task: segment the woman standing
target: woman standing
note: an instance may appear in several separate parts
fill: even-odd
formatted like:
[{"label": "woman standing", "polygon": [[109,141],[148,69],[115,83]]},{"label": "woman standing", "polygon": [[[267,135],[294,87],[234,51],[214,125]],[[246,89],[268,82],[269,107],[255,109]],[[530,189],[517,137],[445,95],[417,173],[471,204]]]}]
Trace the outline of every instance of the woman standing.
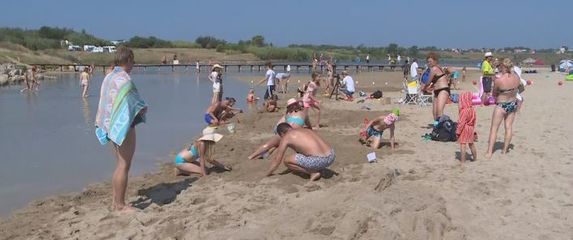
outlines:
[{"label": "woman standing", "polygon": [[425,87],[425,91],[433,91],[434,95],[434,98],[432,102],[433,108],[433,117],[434,121],[438,121],[438,120],[443,114],[444,109],[447,102],[450,96],[450,87],[449,74],[441,68],[438,64],[439,59],[437,53],[430,52],[426,59],[428,63],[428,67],[430,68],[430,77],[429,75],[430,83]]},{"label": "woman standing", "polygon": [[82,95],[83,98],[85,98],[89,95],[87,94],[89,86],[90,72],[89,67],[85,67],[83,72],[80,75],[80,86],[81,86],[83,90]]},{"label": "woman standing", "polygon": [[136,145],[136,139],[135,126],[141,123],[145,122],[145,115],[147,111],[147,105],[140,96],[131,78],[130,74],[134,64],[134,55],[132,50],[126,47],[122,46],[117,49],[114,61],[115,68],[104,79],[101,86],[99,103],[95,121],[96,129],[96,135],[101,144],[104,145],[111,141],[113,148],[113,152],[116,159],[116,167],[112,177],[112,189],[113,207],[115,211],[126,212],[133,212],[137,210],[133,207],[125,203],[125,197],[128,180],[128,174],[134,154]]},{"label": "woman standing", "polygon": [[517,94],[520,83],[520,79],[513,71],[513,62],[508,58],[504,58],[499,67],[500,73],[495,77],[493,91],[493,95],[496,99],[497,106],[494,108],[491,125],[487,152],[485,156],[489,159],[492,158],[494,143],[495,145],[498,130],[501,123],[503,120],[505,128],[504,145],[502,153],[507,153],[512,136],[512,127],[518,106]]},{"label": "woman standing", "polygon": [[212,104],[216,102],[217,102],[221,101],[222,97],[222,73],[221,75],[222,66],[218,64],[214,64],[216,65],[213,65],[211,74],[209,76],[209,80],[213,82],[213,91]]}]

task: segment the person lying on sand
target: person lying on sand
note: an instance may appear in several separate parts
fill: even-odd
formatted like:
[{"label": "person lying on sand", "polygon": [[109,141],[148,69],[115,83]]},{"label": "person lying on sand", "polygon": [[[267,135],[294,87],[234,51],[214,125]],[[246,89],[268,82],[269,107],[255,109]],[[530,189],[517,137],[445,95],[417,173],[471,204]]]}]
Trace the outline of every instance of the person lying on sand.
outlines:
[{"label": "person lying on sand", "polygon": [[[278,121],[277,126],[281,123],[285,122],[289,124],[294,128],[303,128],[301,127],[311,128],[310,120],[307,114],[303,110],[302,102],[293,98],[292,98],[287,101],[286,114]],[[280,141],[280,137],[278,135],[273,137],[265,143],[257,148],[248,158],[252,160],[256,158],[263,158],[264,155],[269,154],[279,145]],[[275,133],[277,132],[275,126]]]},{"label": "person lying on sand", "polygon": [[218,126],[226,124],[230,113],[234,116],[234,112],[242,112],[242,109],[233,108],[233,106],[236,101],[234,98],[225,98],[225,100],[218,102],[212,103],[208,108],[205,113],[204,118],[205,122],[211,126]]},{"label": "person lying on sand", "polygon": [[[277,153],[270,166],[265,176],[271,176],[281,163],[282,161],[286,167],[293,171],[304,173],[310,175],[310,181],[318,180],[321,176],[320,172],[330,166],[335,161],[335,153],[332,147],[325,142],[321,137],[311,130],[303,128],[294,129],[289,123],[282,123],[277,126],[277,132],[281,139],[280,143],[277,149]],[[284,157],[287,147],[292,149],[297,153],[284,158]]]},{"label": "person lying on sand", "polygon": [[186,148],[176,155],[175,160],[175,169],[176,175],[188,174],[193,173],[200,174],[200,176],[206,176],[208,173],[205,166],[205,162],[209,162],[216,167],[229,172],[232,168],[224,165],[213,159],[214,144],[222,139],[223,135],[215,133],[215,128],[211,127],[208,127],[203,130],[203,135],[199,138],[188,148]]},{"label": "person lying on sand", "polygon": [[387,116],[380,116],[371,121],[366,125],[364,129],[361,129],[361,135],[360,142],[364,144],[368,144],[367,143],[370,138],[374,139],[370,145],[373,149],[379,149],[381,146],[381,138],[384,130],[389,129],[390,131],[390,144],[392,149],[395,149],[395,139],[394,135],[395,129],[395,123],[399,118],[399,110],[395,110]]}]

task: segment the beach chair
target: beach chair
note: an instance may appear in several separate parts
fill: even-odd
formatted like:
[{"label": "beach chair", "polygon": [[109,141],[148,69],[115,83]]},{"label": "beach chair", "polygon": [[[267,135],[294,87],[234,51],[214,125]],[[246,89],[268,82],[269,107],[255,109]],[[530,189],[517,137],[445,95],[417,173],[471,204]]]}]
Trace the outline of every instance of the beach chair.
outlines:
[{"label": "beach chair", "polygon": [[418,89],[418,93],[417,100],[418,100],[417,104],[420,106],[427,106],[431,105],[430,101],[432,97],[431,93],[430,95],[424,94],[425,93],[421,90],[421,86],[419,84]]},{"label": "beach chair", "polygon": [[407,83],[403,83],[404,89],[406,93],[406,96],[402,104],[417,104],[418,100],[418,88],[416,83],[416,86],[408,85],[405,84]]}]

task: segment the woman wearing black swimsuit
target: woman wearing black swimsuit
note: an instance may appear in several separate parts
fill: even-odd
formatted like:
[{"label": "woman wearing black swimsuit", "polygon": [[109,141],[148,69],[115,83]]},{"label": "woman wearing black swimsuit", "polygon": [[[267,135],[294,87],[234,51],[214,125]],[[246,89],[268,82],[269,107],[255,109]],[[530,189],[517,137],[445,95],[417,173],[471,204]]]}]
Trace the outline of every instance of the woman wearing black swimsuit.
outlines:
[{"label": "woman wearing black swimsuit", "polygon": [[438,56],[436,53],[430,52],[427,56],[426,60],[430,69],[430,74],[429,78],[431,79],[430,83],[425,87],[425,91],[433,91],[434,97],[432,104],[433,106],[433,118],[436,122],[442,115],[446,104],[450,96],[450,87],[449,74],[442,69],[438,64]]}]

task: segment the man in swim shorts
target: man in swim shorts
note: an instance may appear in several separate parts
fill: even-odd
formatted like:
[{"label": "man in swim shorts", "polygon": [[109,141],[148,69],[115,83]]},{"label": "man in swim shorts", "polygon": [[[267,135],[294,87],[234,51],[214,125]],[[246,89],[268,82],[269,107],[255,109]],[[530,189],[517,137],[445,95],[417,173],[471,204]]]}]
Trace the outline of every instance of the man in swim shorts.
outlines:
[{"label": "man in swim shorts", "polygon": [[[325,142],[317,133],[309,129],[301,128],[293,129],[289,123],[280,123],[277,127],[277,132],[281,138],[279,146],[276,151],[275,157],[272,161],[266,176],[271,176],[281,163],[282,161],[287,168],[293,171],[304,173],[310,175],[310,181],[318,180],[321,176],[320,172],[330,166],[335,161],[335,153],[332,147]],[[283,160],[287,148],[293,149],[296,153],[296,154],[288,156]]]},{"label": "man in swim shorts", "polygon": [[208,108],[204,116],[204,119],[207,124],[211,126],[218,126],[227,123],[223,120],[231,118],[227,115],[231,114],[234,115],[233,111],[234,112],[242,112],[242,109],[233,108],[233,104],[237,101],[233,98],[226,97],[223,101],[219,102],[212,103]]}]

